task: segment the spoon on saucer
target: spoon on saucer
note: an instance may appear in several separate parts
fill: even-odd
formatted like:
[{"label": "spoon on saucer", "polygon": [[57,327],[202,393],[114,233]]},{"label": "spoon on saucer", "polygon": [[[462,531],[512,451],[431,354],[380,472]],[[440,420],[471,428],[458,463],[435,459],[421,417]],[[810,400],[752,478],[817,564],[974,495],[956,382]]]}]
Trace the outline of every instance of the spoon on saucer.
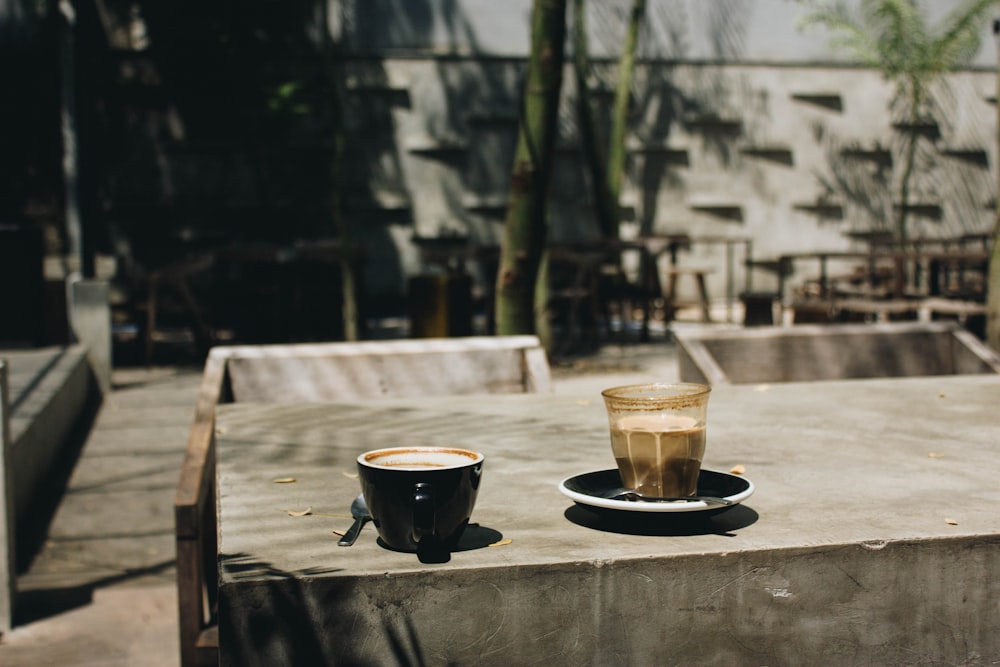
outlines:
[{"label": "spoon on saucer", "polygon": [[351,505],[351,513],[355,520],[351,527],[338,542],[338,546],[352,546],[357,539],[364,525],[371,517],[368,507],[362,494],[359,494],[354,500]]},{"label": "spoon on saucer", "polygon": [[725,506],[733,504],[733,501],[723,498],[711,496],[681,496],[683,497],[669,496],[662,497],[644,495],[632,490],[623,490],[613,489],[606,497],[612,500],[620,500],[632,502],[670,502],[681,501],[690,502],[701,501],[707,504],[712,504]]}]

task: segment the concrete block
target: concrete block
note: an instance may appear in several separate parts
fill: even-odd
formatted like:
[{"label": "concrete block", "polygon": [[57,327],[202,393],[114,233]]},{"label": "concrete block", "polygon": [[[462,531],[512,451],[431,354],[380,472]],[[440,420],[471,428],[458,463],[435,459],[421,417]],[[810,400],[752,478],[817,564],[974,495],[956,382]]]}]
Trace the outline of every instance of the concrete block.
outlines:
[{"label": "concrete block", "polygon": [[689,329],[674,331],[678,347],[679,376],[682,381],[703,382],[713,385],[767,383],[847,379],[1000,373],[1000,357],[955,323],[894,323],[851,325],[816,325],[723,330]]},{"label": "concrete block", "polygon": [[[982,374],[717,387],[710,401],[706,468],[725,472],[738,463],[757,490],[739,506],[706,517],[653,517],[630,513],[597,514],[560,496],[555,485],[570,474],[613,466],[604,408],[595,394],[423,397],[350,404],[221,404],[216,411],[219,504],[220,652],[222,665],[327,664],[612,665],[986,665],[1000,653],[1000,516],[991,500],[996,488],[996,415],[1000,376]],[[348,506],[358,491],[355,458],[366,447],[399,442],[455,442],[484,453],[487,462],[469,536],[448,562],[430,562],[382,547],[369,525],[353,547],[338,548],[333,532],[350,526]],[[309,508],[313,515],[293,518],[286,510]]]},{"label": "concrete block", "polygon": [[108,282],[103,280],[86,280],[75,278],[67,283],[69,316],[72,333],[75,341],[84,344],[98,384],[103,394],[111,391],[112,347],[110,301],[110,287]]},{"label": "concrete block", "polygon": [[[985,538],[932,541],[921,540],[781,550],[569,563],[555,571],[550,565],[347,578],[286,579],[284,586],[259,584],[246,592],[239,614],[233,614],[224,595],[220,633],[228,645],[259,648],[257,652],[223,652],[222,665],[331,664],[408,664],[407,657],[425,655],[428,664],[685,665],[877,665],[986,664],[999,648],[993,615],[976,613],[991,607],[1000,570],[996,541]],[[405,597],[392,590],[405,587]]]},{"label": "concrete block", "polygon": [[13,471],[9,463],[10,438],[9,431],[9,387],[7,377],[7,362],[0,357],[0,635],[9,631],[12,625],[13,611],[16,588],[15,546],[13,488]]},{"label": "concrete block", "polygon": [[38,487],[52,468],[63,450],[69,435],[83,413],[94,387],[94,379],[85,349],[81,344],[62,348],[50,348],[17,354],[29,364],[43,357],[46,363],[34,370],[30,377],[19,377],[17,391],[12,392],[10,424],[10,456],[7,463],[13,469],[13,502],[16,519],[23,517]]}]

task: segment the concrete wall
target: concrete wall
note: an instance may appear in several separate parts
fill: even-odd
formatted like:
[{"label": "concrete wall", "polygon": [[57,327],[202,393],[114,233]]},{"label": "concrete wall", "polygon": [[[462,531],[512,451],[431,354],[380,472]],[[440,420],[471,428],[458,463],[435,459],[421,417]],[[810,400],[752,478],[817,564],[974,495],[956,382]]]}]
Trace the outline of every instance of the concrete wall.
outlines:
[{"label": "concrete wall", "polygon": [[[349,51],[390,54],[407,51],[457,52],[483,55],[524,57],[529,51],[528,27],[534,0],[329,0],[325,12],[315,12],[312,34],[319,43],[324,19]],[[814,63],[848,62],[846,55],[830,48],[822,31],[800,31],[798,21],[806,12],[801,4],[792,0],[647,0],[647,20],[639,48],[641,56],[692,61],[725,62]],[[586,2],[591,54],[598,57],[617,57],[620,51],[625,20],[633,0],[602,0]],[[973,64],[992,68],[997,63],[988,20],[982,27],[983,46]],[[962,3],[956,0],[936,0],[922,3],[930,21],[934,24]],[[857,9],[861,0],[847,0],[846,4]]]},{"label": "concrete wall", "polygon": [[[528,43],[531,0],[318,0],[288,8],[252,2],[237,14],[144,6],[154,58],[135,50],[122,94],[121,159],[109,166],[109,224],[151,238],[155,250],[166,246],[149,230],[173,227],[162,235],[173,239],[305,239],[331,234],[329,163],[334,123],[317,53],[331,40],[338,45],[344,76],[347,135],[345,203],[354,234],[367,250],[366,290],[371,294],[402,293],[410,276],[426,271],[411,237],[460,234],[482,243],[496,243],[502,229]],[[931,124],[914,130],[896,128],[891,89],[876,72],[852,67],[821,30],[799,31],[802,5],[786,0],[649,0],[634,89],[635,115],[628,140],[631,152],[623,201],[629,215],[623,234],[684,231],[693,235],[751,239],[757,259],[795,251],[848,249],[851,233],[879,231],[890,217],[905,133],[921,131],[918,171],[910,204],[919,204],[912,235],[947,236],[991,230],[996,186],[995,46],[984,23],[984,43],[972,66],[935,86]],[[552,197],[553,238],[576,241],[597,235],[578,147],[573,82],[567,69]],[[594,70],[591,82],[606,126],[629,0],[587,2]],[[714,269],[709,287],[715,299],[724,292],[723,247],[699,244],[682,261]],[[299,87],[282,113],[270,107],[272,93],[290,82]],[[247,40],[219,52],[214,23]],[[928,10],[936,20],[959,2],[933,2]],[[106,28],[111,37],[128,35],[128,23],[112,21]],[[753,275],[755,289],[775,287],[774,275]],[[478,280],[491,284],[494,277],[475,265]]]},{"label": "concrete wall", "polygon": [[[711,2],[652,0],[639,50],[642,57],[634,86],[635,118],[628,141],[632,149],[622,204],[634,215],[624,234],[672,232],[751,239],[757,259],[818,249],[851,250],[851,235],[886,230],[896,197],[905,131],[893,126],[900,118],[890,110],[893,91],[876,72],[850,67],[844,54],[830,49],[824,31],[800,31],[801,5],[783,1]],[[400,3],[385,1],[332,5],[331,22],[354,59],[350,90],[357,114],[353,135],[366,143],[356,186],[348,198],[373,260],[368,282],[371,289],[399,289],[407,276],[422,269],[409,237],[467,233],[486,243],[499,238],[512,158],[531,0],[498,4],[482,0]],[[934,127],[921,143],[911,202],[921,205],[911,222],[910,235],[937,237],[985,232],[992,228],[996,158],[995,55],[989,25],[983,24],[983,45],[972,69],[953,75],[935,88]],[[576,240],[597,234],[578,147],[571,74],[567,69],[560,123],[560,152],[553,187],[553,237],[558,240]],[[592,84],[600,91],[612,91],[628,1],[588,3],[591,51],[597,60]],[[709,292],[716,298],[725,292],[724,247],[699,244],[682,261],[715,270]],[[775,276],[758,272],[752,278],[756,288],[774,288]],[[958,3],[940,2],[928,9],[934,21]],[[745,285],[740,256],[735,285]],[[610,97],[603,95],[605,121]]]},{"label": "concrete wall", "polygon": [[[892,92],[876,72],[845,67],[678,64],[660,61],[640,64],[635,89],[635,119],[628,140],[631,150],[622,203],[630,213],[624,234],[686,232],[692,235],[751,239],[757,259],[793,252],[852,249],[852,235],[886,231],[895,200],[903,134],[888,111]],[[399,288],[407,276],[422,269],[410,237],[467,233],[482,243],[500,239],[514,143],[521,61],[409,58],[356,63],[352,134],[362,155],[347,199],[361,238],[367,243],[372,262],[368,283],[374,290]],[[910,236],[944,237],[988,231],[992,227],[996,153],[992,72],[964,71],[937,85],[934,140],[922,139],[910,200],[921,205],[910,222]],[[597,233],[572,110],[574,89],[567,75],[560,125],[560,146],[553,183],[552,237],[563,242],[596,237]],[[709,292],[717,297],[724,293],[723,246],[698,244],[682,262],[714,269]],[[613,83],[614,66],[606,64],[597,71],[606,88]],[[774,275],[754,274],[754,287],[775,287]],[[407,104],[385,106],[390,90]],[[743,285],[742,266],[738,261],[736,283]]]}]

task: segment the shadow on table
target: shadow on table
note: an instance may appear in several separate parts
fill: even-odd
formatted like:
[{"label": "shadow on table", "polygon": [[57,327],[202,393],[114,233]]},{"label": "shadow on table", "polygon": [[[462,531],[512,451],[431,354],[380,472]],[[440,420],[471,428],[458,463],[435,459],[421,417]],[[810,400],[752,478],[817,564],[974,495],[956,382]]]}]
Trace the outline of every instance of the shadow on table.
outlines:
[{"label": "shadow on table", "polygon": [[[387,665],[419,667],[440,662],[428,659],[410,608],[421,604],[419,588],[415,589],[414,599],[382,603],[375,601],[397,599],[399,582],[395,578],[378,575],[337,578],[317,576],[338,571],[334,568],[310,568],[289,572],[241,553],[226,556],[226,571],[267,575],[275,581],[248,582],[238,587],[223,587],[219,603],[219,633],[225,644],[225,663],[236,665],[333,665],[349,667],[373,667]],[[473,524],[469,526],[455,551],[483,548],[503,536],[497,531]],[[439,583],[431,570],[425,571],[427,591]]]},{"label": "shadow on table", "polygon": [[[423,564],[440,564],[449,562],[452,553],[468,551],[484,548],[501,540],[504,536],[499,531],[476,524],[469,524],[465,529],[456,546],[452,548],[430,546],[432,547],[418,549],[416,553],[419,561]],[[384,543],[380,537],[377,542],[382,548],[394,550]]]},{"label": "shadow on table", "polygon": [[221,554],[220,563],[227,573],[238,579],[242,577],[270,577],[284,579],[306,578],[320,576],[339,572],[343,568],[325,567],[313,567],[290,571],[282,570],[247,553],[238,553],[234,554]]},{"label": "shadow on table", "polygon": [[751,525],[759,519],[758,512],[741,504],[733,507],[707,512],[663,513],[638,513],[574,505],[565,510],[564,517],[573,523],[588,528],[605,532],[634,535],[661,536],[688,536],[713,534],[732,537],[735,531]]}]

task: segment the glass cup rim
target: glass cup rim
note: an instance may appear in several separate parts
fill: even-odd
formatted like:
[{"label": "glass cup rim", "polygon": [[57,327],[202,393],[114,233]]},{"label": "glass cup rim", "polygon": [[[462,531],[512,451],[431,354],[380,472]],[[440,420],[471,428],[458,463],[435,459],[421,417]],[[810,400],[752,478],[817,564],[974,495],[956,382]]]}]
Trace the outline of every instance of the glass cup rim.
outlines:
[{"label": "glass cup rim", "polygon": [[630,402],[655,403],[677,399],[689,399],[707,396],[712,390],[711,386],[706,384],[687,382],[678,382],[676,383],[644,383],[625,385],[607,388],[601,391],[602,397],[606,400],[626,400]]},{"label": "glass cup rim", "polygon": [[484,461],[485,457],[482,453],[459,447],[435,446],[418,446],[399,446],[376,449],[361,453],[356,459],[358,464],[370,468],[384,470],[400,470],[401,468],[394,466],[388,466],[377,463],[372,460],[394,452],[403,454],[410,453],[423,453],[427,454],[442,453],[449,453],[465,457],[467,460],[458,463],[435,466],[436,469],[455,469],[478,464]]}]

